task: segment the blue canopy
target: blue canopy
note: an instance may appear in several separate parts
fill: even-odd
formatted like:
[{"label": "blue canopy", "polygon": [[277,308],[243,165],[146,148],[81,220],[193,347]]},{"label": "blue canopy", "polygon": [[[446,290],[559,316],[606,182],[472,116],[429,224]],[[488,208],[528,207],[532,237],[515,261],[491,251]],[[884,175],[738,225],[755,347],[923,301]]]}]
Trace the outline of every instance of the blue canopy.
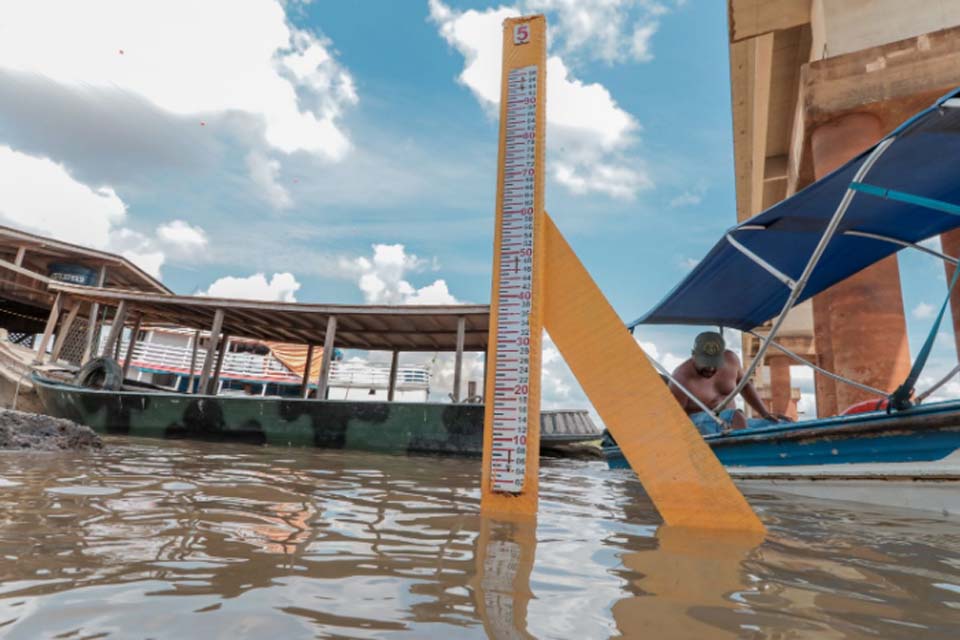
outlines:
[{"label": "blue canopy", "polygon": [[[775,272],[797,281],[848,188],[856,192],[841,222],[798,299],[798,304],[902,248],[888,240],[864,237],[863,233],[915,243],[960,226],[960,89],[954,90],[897,128],[883,140],[894,139],[858,183],[850,184],[876,145],[814,184],[733,228],[721,239],[677,287],[649,312],[628,326],[647,324],[677,324],[714,325],[749,330],[780,314],[791,289]],[[748,256],[750,252],[774,269],[769,269]]]}]

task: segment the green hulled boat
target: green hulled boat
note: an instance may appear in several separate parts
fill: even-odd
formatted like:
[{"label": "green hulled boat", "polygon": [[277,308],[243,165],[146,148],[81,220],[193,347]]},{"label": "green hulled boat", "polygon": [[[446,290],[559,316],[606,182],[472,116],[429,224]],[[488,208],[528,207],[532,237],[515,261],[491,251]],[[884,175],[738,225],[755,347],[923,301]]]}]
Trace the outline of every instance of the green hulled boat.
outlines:
[{"label": "green hulled boat", "polygon": [[[366,450],[395,453],[413,453],[481,455],[484,405],[472,404],[345,401],[251,396],[189,395],[129,384],[119,391],[94,389],[59,381],[33,373],[33,384],[47,414],[79,422],[105,434],[172,438],[225,439],[261,444]],[[601,438],[601,433],[585,411],[554,411],[541,413],[541,445],[547,446],[580,442]]]}]

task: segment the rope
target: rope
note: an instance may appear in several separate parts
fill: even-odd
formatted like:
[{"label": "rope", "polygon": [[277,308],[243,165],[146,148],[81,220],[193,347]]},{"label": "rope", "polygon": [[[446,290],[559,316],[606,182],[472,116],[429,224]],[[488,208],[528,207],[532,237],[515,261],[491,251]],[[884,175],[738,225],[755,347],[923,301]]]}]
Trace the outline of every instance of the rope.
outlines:
[{"label": "rope", "polygon": [[945,298],[928,335],[905,381],[889,396],[888,413],[894,410],[905,410],[912,406],[910,396],[932,350],[942,319],[949,304],[951,295],[960,277],[960,268],[956,268],[953,275]]}]

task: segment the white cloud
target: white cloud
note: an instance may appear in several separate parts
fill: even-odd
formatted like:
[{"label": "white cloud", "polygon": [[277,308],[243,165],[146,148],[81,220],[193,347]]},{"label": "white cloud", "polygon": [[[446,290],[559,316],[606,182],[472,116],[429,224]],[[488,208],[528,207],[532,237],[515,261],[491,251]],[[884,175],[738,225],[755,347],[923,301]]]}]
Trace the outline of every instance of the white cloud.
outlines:
[{"label": "white cloud", "polygon": [[158,227],[156,232],[158,240],[185,253],[201,250],[207,246],[208,240],[205,232],[200,226],[193,226],[182,220],[173,220]]},{"label": "white cloud", "polygon": [[647,341],[642,341],[635,336],[635,341],[647,355],[651,359],[662,365],[666,370],[672,374],[675,369],[688,358],[685,356],[679,356],[670,352],[665,352],[661,355],[660,350],[655,343]]},{"label": "white cloud", "polygon": [[699,264],[700,260],[695,258],[689,257],[685,257],[680,259],[679,263],[678,263],[681,268],[687,271],[691,270]]},{"label": "white cloud", "polygon": [[[652,181],[636,158],[625,158],[624,154],[632,147],[640,127],[631,115],[619,107],[607,89],[599,83],[585,83],[574,77],[564,60],[560,56],[552,55],[547,60],[547,108],[549,170],[555,179],[576,194],[602,193],[614,198],[631,199],[641,190],[652,187]],[[474,10],[460,12],[452,9],[439,0],[429,0],[430,14],[443,38],[464,56],[464,67],[458,80],[471,90],[488,113],[494,114],[499,103],[501,63],[501,24],[505,18],[520,15],[516,7],[501,7],[481,12]]]},{"label": "white cloud", "polygon": [[197,293],[197,295],[222,298],[236,298],[288,302],[296,302],[295,294],[302,286],[290,272],[274,273],[269,282],[263,273],[257,273],[247,277],[238,277],[228,276],[220,278],[210,285],[206,291]]},{"label": "white cloud", "polygon": [[687,206],[694,206],[700,204],[703,198],[701,193],[697,193],[691,191],[687,191],[671,199],[669,203],[670,207],[675,208]]},{"label": "white cloud", "polygon": [[429,268],[436,270],[436,261],[428,261],[406,252],[404,244],[374,244],[371,258],[363,257],[341,260],[338,269],[341,274],[350,274],[357,278],[357,282],[367,304],[420,304],[424,305],[461,303],[449,290],[445,280],[439,279],[421,288],[417,288],[408,281],[409,274],[423,271]]},{"label": "white cloud", "polygon": [[285,152],[304,150],[336,161],[349,150],[350,143],[339,122],[344,110],[358,101],[350,73],[332,56],[328,40],[290,26],[280,0],[206,0],[202,2],[175,0],[154,4],[134,3],[123,0],[101,0],[96,3],[60,2],[54,7],[42,2],[11,2],[0,4],[0,68],[42,75],[62,84],[79,88],[116,88],[142,97],[170,113],[194,116],[199,122],[211,119],[206,115],[238,110],[261,118],[266,144]]},{"label": "white cloud", "polygon": [[126,206],[111,188],[104,186],[94,189],[73,179],[63,166],[48,159],[27,155],[0,145],[0,217],[5,222],[21,228],[67,241],[103,249],[107,246],[113,226],[122,223],[126,217]]},{"label": "white cloud", "polygon": [[664,4],[648,0],[527,0],[524,6],[527,12],[549,12],[552,26],[549,35],[559,42],[559,48],[566,55],[583,56],[609,63],[622,62],[630,59],[640,62],[653,60],[651,41],[659,26],[658,18],[668,11]]},{"label": "white cloud", "polygon": [[155,242],[142,233],[126,228],[121,228],[111,231],[108,244],[105,249],[123,256],[152,276],[159,279],[161,275],[161,268],[166,259],[165,253],[157,247]]},{"label": "white cloud", "polygon": [[293,203],[292,199],[288,190],[276,181],[280,171],[280,162],[269,158],[262,153],[254,151],[246,155],[246,163],[251,180],[260,188],[266,201],[275,209],[289,208]]},{"label": "white cloud", "polygon": [[914,307],[911,313],[914,318],[921,319],[928,319],[933,318],[936,310],[934,306],[925,302],[921,302]]}]

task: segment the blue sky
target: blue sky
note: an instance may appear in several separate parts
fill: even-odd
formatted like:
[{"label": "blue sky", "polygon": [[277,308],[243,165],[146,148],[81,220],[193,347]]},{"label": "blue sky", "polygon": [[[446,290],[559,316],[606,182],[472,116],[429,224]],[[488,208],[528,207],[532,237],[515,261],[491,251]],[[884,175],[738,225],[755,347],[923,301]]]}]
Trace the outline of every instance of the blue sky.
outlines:
[{"label": "blue sky", "polygon": [[[9,181],[0,192],[0,222],[126,254],[180,292],[328,302],[486,302],[489,297],[495,184],[497,124],[482,72],[466,77],[472,59],[482,68],[491,44],[499,48],[497,23],[508,10],[544,10],[551,25],[551,54],[562,67],[565,111],[549,123],[547,208],[622,317],[632,319],[653,305],[736,219],[725,3],[700,0],[526,0],[512,4],[453,0],[371,0],[363,2],[179,1],[132,8],[119,0],[104,0],[95,11],[61,4],[51,26],[44,3],[0,7],[0,175]],[[927,320],[910,314],[921,304],[937,305],[944,286],[940,266],[922,257],[902,261],[912,342],[918,346]],[[656,328],[643,336],[661,355],[685,353],[694,330]],[[948,368],[953,354],[941,345],[936,367]]]}]

